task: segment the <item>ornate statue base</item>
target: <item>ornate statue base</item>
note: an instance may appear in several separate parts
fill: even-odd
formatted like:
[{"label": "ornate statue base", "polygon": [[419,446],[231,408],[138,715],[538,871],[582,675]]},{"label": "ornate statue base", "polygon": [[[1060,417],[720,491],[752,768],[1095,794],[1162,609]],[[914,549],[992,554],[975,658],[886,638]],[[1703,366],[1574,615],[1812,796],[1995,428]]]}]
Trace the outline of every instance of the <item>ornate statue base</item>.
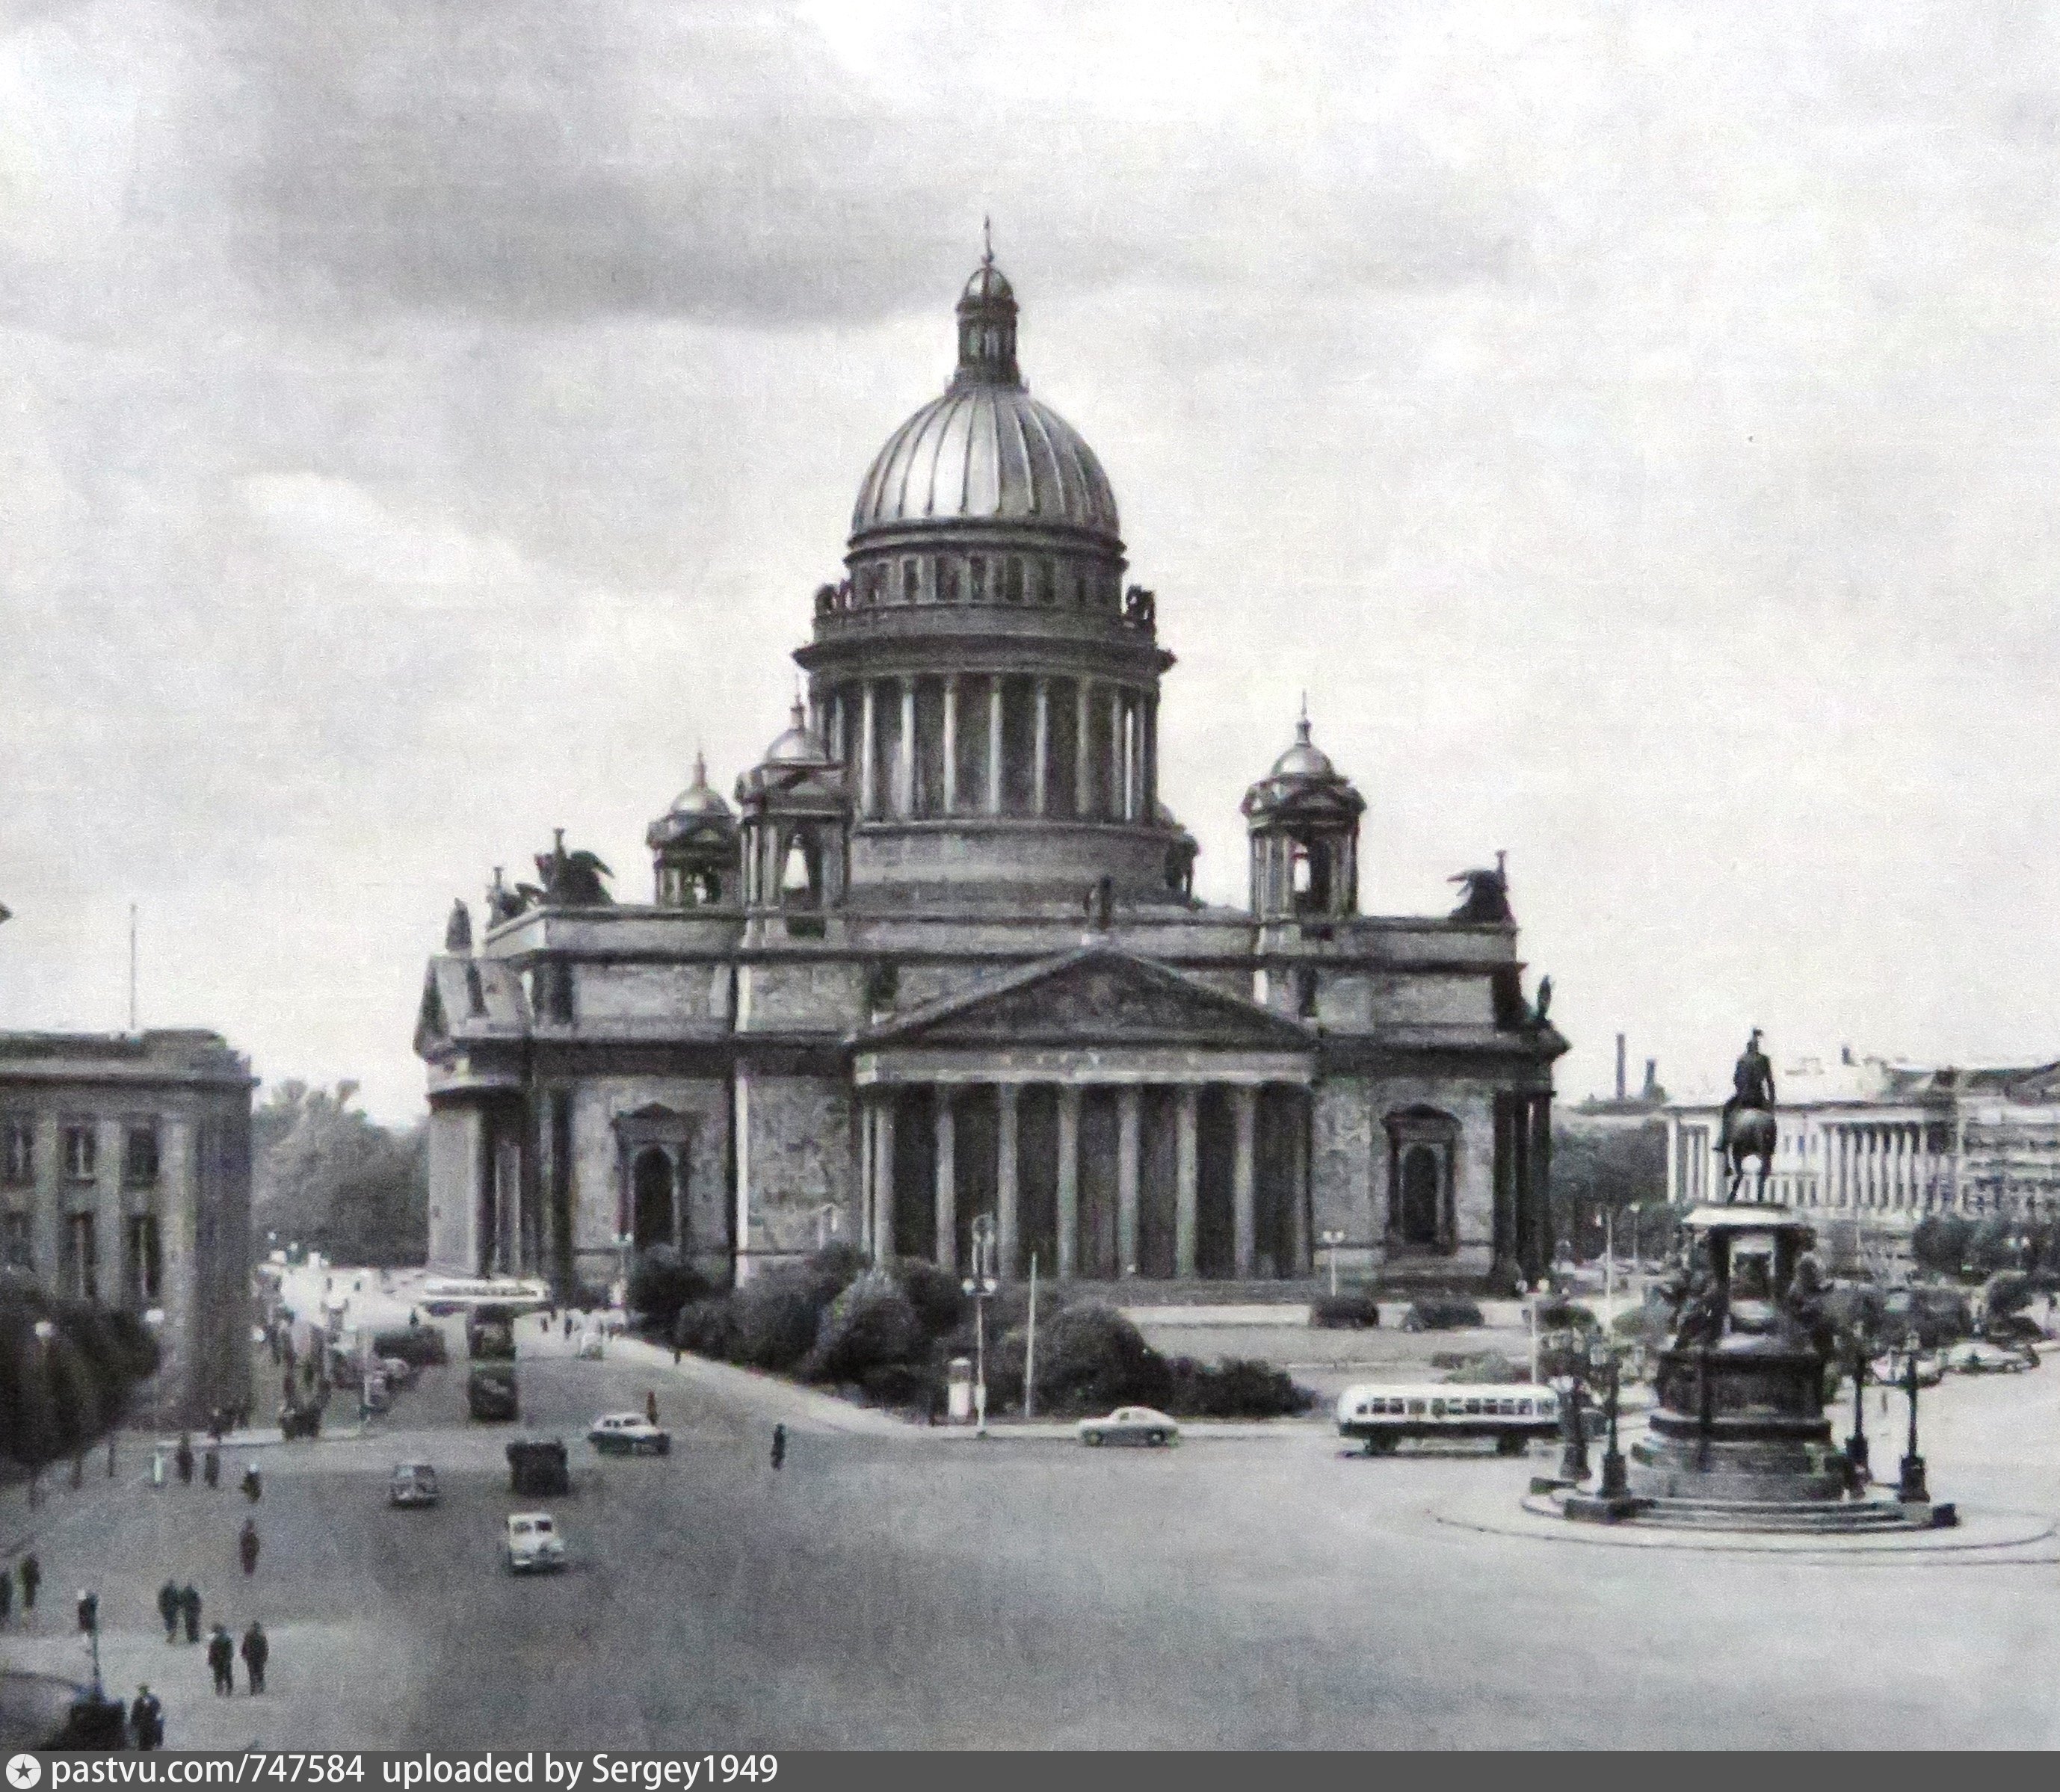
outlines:
[{"label": "ornate statue base", "polygon": [[1951,1507],[1934,1508],[1928,1501],[1857,1497],[1865,1483],[1832,1439],[1832,1423],[1824,1409],[1826,1338],[1814,1271],[1797,1276],[1811,1237],[1810,1225],[1778,1204],[1740,1203],[1695,1209],[1684,1223],[1696,1243],[1697,1274],[1686,1295],[1673,1345],[1661,1354],[1648,1437],[1631,1447],[1617,1486],[1568,1489],[1551,1497],[1563,1516],[1591,1522],[1631,1522],[1706,1528],[1833,1531],[1923,1528],[1951,1521]]}]

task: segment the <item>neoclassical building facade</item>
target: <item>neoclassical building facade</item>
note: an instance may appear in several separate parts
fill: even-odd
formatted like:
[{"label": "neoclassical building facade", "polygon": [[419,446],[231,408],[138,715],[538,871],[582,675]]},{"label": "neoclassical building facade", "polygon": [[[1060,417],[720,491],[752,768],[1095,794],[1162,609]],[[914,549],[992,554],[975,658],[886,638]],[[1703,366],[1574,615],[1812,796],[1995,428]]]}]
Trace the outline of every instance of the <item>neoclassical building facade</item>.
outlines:
[{"label": "neoclassical building facade", "polygon": [[958,301],[957,366],[946,391],[894,431],[860,483],[841,578],[818,589],[790,724],[724,800],[697,763],[692,784],[650,828],[654,900],[615,901],[582,854],[540,856],[538,886],[493,887],[477,945],[462,904],[425,980],[415,1043],[429,1071],[432,1260],[440,1269],[537,1272],[567,1291],[613,1280],[634,1251],[667,1243],[714,1273],[741,1276],[835,1239],[964,1267],[982,1216],[994,1230],[1000,1272],[1089,1281],[1295,1281],[1335,1255],[1347,1271],[1475,1279],[1546,1261],[1552,1064],[1566,1044],[1526,999],[1504,877],[1480,871],[1453,916],[1395,919],[1359,912],[1362,796],[1298,724],[1295,740],[1244,796],[1251,862],[1248,906],[1212,908],[1192,895],[1196,843],[1159,800],[1159,715],[1168,653],[1151,592],[1129,583],[1116,498],[1096,455],[1021,379],[1013,292],[989,257]]}]

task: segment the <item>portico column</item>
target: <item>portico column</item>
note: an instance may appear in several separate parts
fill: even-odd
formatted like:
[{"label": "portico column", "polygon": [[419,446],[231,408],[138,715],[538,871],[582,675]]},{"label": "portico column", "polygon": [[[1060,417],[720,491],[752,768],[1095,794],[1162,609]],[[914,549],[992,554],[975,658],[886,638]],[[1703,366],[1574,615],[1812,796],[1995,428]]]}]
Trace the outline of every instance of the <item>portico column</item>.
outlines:
[{"label": "portico column", "polygon": [[870,819],[877,812],[876,704],[874,681],[867,679],[861,685],[860,742],[860,813]]},{"label": "portico column", "polygon": [[940,1084],[933,1088],[935,1135],[935,1205],[936,1239],[935,1260],[940,1267],[953,1272],[956,1270],[956,1140],[955,1109],[949,1085]]},{"label": "portico column", "polygon": [[874,1254],[876,1262],[886,1262],[896,1255],[894,1198],[894,1171],[896,1115],[892,1088],[883,1091],[876,1108],[874,1166],[875,1169],[875,1218]]},{"label": "portico column", "polygon": [[1232,1091],[1236,1133],[1233,1175],[1234,1235],[1234,1274],[1238,1279],[1248,1279],[1253,1273],[1256,1238],[1255,1183],[1256,1090],[1248,1085],[1239,1085]]},{"label": "portico column", "polygon": [[1291,1127],[1290,1215],[1288,1274],[1298,1277],[1309,1275],[1312,1269],[1309,1223],[1309,1196],[1308,1179],[1311,1104],[1305,1092],[1297,1092]]},{"label": "portico column", "polygon": [[1040,817],[1048,813],[1049,680],[1041,676],[1035,682],[1034,812]]},{"label": "portico column", "polygon": [[1075,1275],[1077,1259],[1079,1193],[1079,1149],[1082,1092],[1080,1085],[1065,1083],[1058,1088],[1058,1156],[1056,1174],[1057,1276],[1069,1280]]},{"label": "portico column", "polygon": [[998,1141],[997,1145],[998,1275],[1004,1279],[1012,1279],[1018,1272],[1020,1227],[1018,1177],[1020,1088],[1012,1082],[996,1085]]},{"label": "portico column", "polygon": [[916,691],[913,676],[904,675],[900,680],[901,722],[897,760],[896,800],[898,815],[904,820],[915,816],[915,775],[916,760]]},{"label": "portico column", "polygon": [[1114,820],[1127,820],[1125,783],[1126,747],[1124,720],[1124,695],[1120,685],[1111,688],[1109,708],[1110,716],[1111,760],[1108,772],[1109,816]]},{"label": "portico column", "polygon": [[1076,683],[1076,712],[1075,780],[1076,784],[1076,815],[1084,820],[1092,814],[1092,680],[1083,676]]},{"label": "portico column", "polygon": [[1137,1272],[1138,1243],[1141,1091],[1133,1084],[1122,1086],[1118,1095],[1119,1122],[1117,1249],[1119,1278],[1133,1275]]},{"label": "portico column", "polygon": [[1002,812],[1004,716],[1003,679],[998,672],[991,679],[989,695],[987,764],[986,813],[997,816]]},{"label": "portico column", "polygon": [[1194,1084],[1183,1084],[1178,1088],[1176,1112],[1176,1275],[1184,1280],[1196,1277],[1198,1200],[1198,1089]]},{"label": "portico column", "polygon": [[1146,696],[1143,710],[1142,726],[1144,767],[1143,820],[1149,825],[1157,824],[1157,748],[1156,732],[1158,700],[1156,693]]},{"label": "portico column", "polygon": [[956,813],[957,804],[957,752],[958,679],[956,674],[946,676],[944,688],[943,730],[943,813]]}]

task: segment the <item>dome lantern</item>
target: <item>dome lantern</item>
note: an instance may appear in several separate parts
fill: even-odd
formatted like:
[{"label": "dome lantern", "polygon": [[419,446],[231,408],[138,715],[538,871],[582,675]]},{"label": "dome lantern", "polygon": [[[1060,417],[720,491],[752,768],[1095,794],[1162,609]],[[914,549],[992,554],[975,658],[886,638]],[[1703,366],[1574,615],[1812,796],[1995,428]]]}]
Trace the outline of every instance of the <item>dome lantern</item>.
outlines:
[{"label": "dome lantern", "polygon": [[1011,285],[994,263],[990,229],[987,233],[982,261],[969,279],[957,304],[959,361],[951,389],[956,392],[972,385],[995,385],[1019,388],[1023,385],[1016,357],[1017,308]]}]

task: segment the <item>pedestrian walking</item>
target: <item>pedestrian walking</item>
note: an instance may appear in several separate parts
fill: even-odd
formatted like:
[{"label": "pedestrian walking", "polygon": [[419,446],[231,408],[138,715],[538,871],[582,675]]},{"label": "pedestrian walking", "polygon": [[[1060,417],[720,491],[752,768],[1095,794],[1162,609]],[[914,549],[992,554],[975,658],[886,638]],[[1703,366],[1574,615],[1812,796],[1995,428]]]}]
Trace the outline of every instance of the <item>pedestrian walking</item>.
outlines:
[{"label": "pedestrian walking", "polygon": [[220,1460],[218,1449],[212,1444],[204,1452],[202,1472],[205,1483],[210,1489],[218,1487],[220,1475]]},{"label": "pedestrian walking", "polygon": [[127,1722],[134,1748],[141,1750],[154,1750],[162,1745],[164,1734],[162,1704],[150,1691],[147,1684],[139,1684],[136,1697],[130,1705]]},{"label": "pedestrian walking", "polygon": [[8,1626],[11,1620],[14,1582],[11,1571],[0,1571],[0,1630]]},{"label": "pedestrian walking", "polygon": [[180,1601],[186,1643],[197,1644],[200,1639],[200,1626],[202,1612],[202,1600],[198,1590],[189,1582],[181,1589]]},{"label": "pedestrian walking", "polygon": [[254,1619],[242,1641],[241,1653],[246,1666],[250,1692],[254,1697],[265,1691],[265,1675],[269,1657],[269,1641],[259,1621]]},{"label": "pedestrian walking", "polygon": [[25,1623],[32,1620],[42,1575],[38,1558],[32,1552],[22,1558],[18,1570]]},{"label": "pedestrian walking", "polygon": [[175,1453],[175,1466],[182,1486],[190,1486],[194,1475],[195,1459],[190,1434],[181,1432]]},{"label": "pedestrian walking", "polygon": [[224,1408],[218,1405],[211,1410],[210,1418],[210,1434],[211,1440],[218,1445],[220,1442],[226,1429],[226,1418]]},{"label": "pedestrian walking", "polygon": [[247,1519],[238,1537],[238,1553],[243,1572],[247,1577],[254,1574],[258,1560],[260,1545],[258,1531],[254,1520]]},{"label": "pedestrian walking", "polygon": [[655,1391],[647,1390],[645,1405],[645,1417],[648,1423],[655,1427],[659,1423],[659,1408]]},{"label": "pedestrian walking", "polygon": [[241,1483],[242,1490],[249,1502],[254,1504],[261,1498],[262,1483],[261,1473],[256,1463],[253,1462],[246,1464]]},{"label": "pedestrian walking", "polygon": [[175,1642],[182,1605],[180,1589],[174,1582],[168,1578],[158,1590],[157,1605],[164,1625],[168,1644]]},{"label": "pedestrian walking", "polygon": [[569,1308],[563,1315],[562,1320],[564,1336],[569,1341],[572,1337],[573,1327],[573,1313]]},{"label": "pedestrian walking", "polygon": [[234,1690],[234,1669],[235,1645],[228,1630],[218,1622],[210,1636],[206,1658],[213,1674],[214,1690],[219,1696],[232,1696]]},{"label": "pedestrian walking", "polygon": [[787,1451],[787,1432],[784,1423],[776,1423],[773,1431],[770,1454],[771,1467],[776,1471],[782,1468]]}]

